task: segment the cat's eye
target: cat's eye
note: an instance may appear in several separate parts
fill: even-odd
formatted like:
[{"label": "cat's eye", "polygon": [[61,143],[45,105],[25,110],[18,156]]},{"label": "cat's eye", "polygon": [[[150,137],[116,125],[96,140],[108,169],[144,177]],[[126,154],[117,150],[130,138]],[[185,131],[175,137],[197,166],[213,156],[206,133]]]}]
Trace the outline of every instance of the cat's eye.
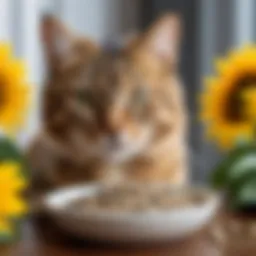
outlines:
[{"label": "cat's eye", "polygon": [[134,105],[137,106],[141,106],[145,105],[146,101],[147,103],[147,98],[148,94],[146,89],[144,87],[140,87],[136,89],[133,94],[133,98],[132,100]]},{"label": "cat's eye", "polygon": [[83,104],[90,105],[92,105],[93,101],[93,99],[91,93],[89,91],[81,90],[77,90],[76,93],[76,97],[79,102]]},{"label": "cat's eye", "polygon": [[131,101],[131,108],[133,113],[137,115],[135,116],[141,116],[144,112],[144,108],[145,110],[147,105],[148,99],[148,91],[143,87],[138,87],[133,93]]}]

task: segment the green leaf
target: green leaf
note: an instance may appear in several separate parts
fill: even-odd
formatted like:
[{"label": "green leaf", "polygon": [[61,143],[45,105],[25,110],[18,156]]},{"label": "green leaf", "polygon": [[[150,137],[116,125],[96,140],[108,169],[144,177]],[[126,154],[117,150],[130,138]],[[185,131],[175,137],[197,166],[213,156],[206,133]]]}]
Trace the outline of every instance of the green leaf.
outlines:
[{"label": "green leaf", "polygon": [[256,177],[256,155],[255,153],[251,154],[250,153],[248,154],[243,156],[235,163],[233,165],[227,172],[228,177],[228,184],[232,183],[244,177],[248,174],[254,174]]},{"label": "green leaf", "polygon": [[[247,186],[252,180],[256,179],[256,168],[250,168],[252,169],[247,169],[246,173],[244,173],[241,177],[237,179],[229,180],[228,189],[229,193],[233,196],[237,196],[239,192],[240,191],[244,188],[243,187]],[[256,190],[256,187],[255,188]]]},{"label": "green leaf", "polygon": [[28,174],[27,170],[28,170],[27,164],[23,155],[13,141],[8,138],[4,137],[0,137],[0,162],[9,161],[13,161],[18,163],[21,164],[22,168],[22,172],[21,175],[22,175],[27,178],[28,178]]},{"label": "green leaf", "polygon": [[10,139],[1,137],[3,138],[0,138],[0,161],[5,160],[14,160],[19,161],[23,159],[22,155],[18,149],[15,145]]},{"label": "green leaf", "polygon": [[21,237],[22,226],[24,222],[25,218],[25,216],[21,216],[23,217],[10,217],[9,220],[11,224],[12,228],[11,229],[11,233],[5,233],[0,231],[0,245],[3,244],[13,243],[19,241]]},{"label": "green leaf", "polygon": [[256,177],[255,175],[252,177],[248,176],[241,181],[237,185],[235,189],[232,193],[231,196],[232,204],[237,208],[239,208],[252,205],[256,205]]},{"label": "green leaf", "polygon": [[0,231],[0,244],[7,244],[12,242],[13,240],[13,236],[11,234],[1,233]]},{"label": "green leaf", "polygon": [[251,143],[247,144],[244,144],[239,146],[229,153],[229,155],[222,161],[220,163],[215,169],[212,174],[210,178],[210,181],[213,187],[218,188],[216,189],[224,188],[227,186],[230,174],[229,173],[229,172],[239,160],[241,160],[245,155],[250,154],[255,154],[256,156],[256,145]]}]

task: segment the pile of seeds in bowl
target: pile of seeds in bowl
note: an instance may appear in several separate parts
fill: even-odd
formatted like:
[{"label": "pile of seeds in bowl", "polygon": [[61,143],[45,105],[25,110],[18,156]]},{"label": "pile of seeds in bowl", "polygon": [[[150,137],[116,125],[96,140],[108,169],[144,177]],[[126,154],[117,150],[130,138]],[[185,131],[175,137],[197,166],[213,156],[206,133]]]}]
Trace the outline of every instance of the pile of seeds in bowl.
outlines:
[{"label": "pile of seeds in bowl", "polygon": [[197,206],[203,204],[209,195],[195,190],[195,191],[188,189],[175,189],[170,186],[164,186],[126,185],[116,185],[102,188],[99,192],[92,196],[88,197],[84,197],[74,200],[71,204],[72,209],[76,208],[79,211],[97,210],[128,211],[163,210],[167,210],[177,208],[181,208],[193,206]]}]

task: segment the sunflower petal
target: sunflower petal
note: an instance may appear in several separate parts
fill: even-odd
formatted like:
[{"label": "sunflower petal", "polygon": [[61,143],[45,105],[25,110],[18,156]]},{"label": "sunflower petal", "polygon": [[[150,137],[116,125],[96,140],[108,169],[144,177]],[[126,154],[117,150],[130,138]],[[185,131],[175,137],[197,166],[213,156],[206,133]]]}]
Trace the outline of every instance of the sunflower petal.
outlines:
[{"label": "sunflower petal", "polygon": [[25,64],[21,61],[15,59],[12,55],[12,50],[10,44],[0,44],[0,92],[1,96],[0,109],[0,125],[1,129],[8,134],[12,133],[18,129],[23,121],[25,117],[24,113],[27,111],[28,101],[31,99],[27,96],[31,89],[28,85]]}]

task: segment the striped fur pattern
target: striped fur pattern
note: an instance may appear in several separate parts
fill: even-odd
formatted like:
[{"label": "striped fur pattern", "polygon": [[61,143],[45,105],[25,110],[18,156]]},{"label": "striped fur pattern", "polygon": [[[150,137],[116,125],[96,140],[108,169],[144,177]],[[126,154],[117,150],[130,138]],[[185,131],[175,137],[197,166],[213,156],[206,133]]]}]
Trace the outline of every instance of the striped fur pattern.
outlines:
[{"label": "striped fur pattern", "polygon": [[183,184],[187,178],[186,139],[186,111],[183,99],[183,93],[176,68],[178,60],[178,52],[180,36],[180,22],[177,16],[170,14],[161,18],[145,33],[133,39],[122,48],[114,52],[105,50],[95,43],[72,34],[61,22],[52,17],[46,17],[42,23],[42,39],[44,44],[46,60],[48,65],[48,76],[43,95],[43,125],[41,133],[37,136],[32,144],[28,155],[35,182],[55,187],[86,181],[119,182],[127,181],[146,182],[168,182],[174,184]]}]

